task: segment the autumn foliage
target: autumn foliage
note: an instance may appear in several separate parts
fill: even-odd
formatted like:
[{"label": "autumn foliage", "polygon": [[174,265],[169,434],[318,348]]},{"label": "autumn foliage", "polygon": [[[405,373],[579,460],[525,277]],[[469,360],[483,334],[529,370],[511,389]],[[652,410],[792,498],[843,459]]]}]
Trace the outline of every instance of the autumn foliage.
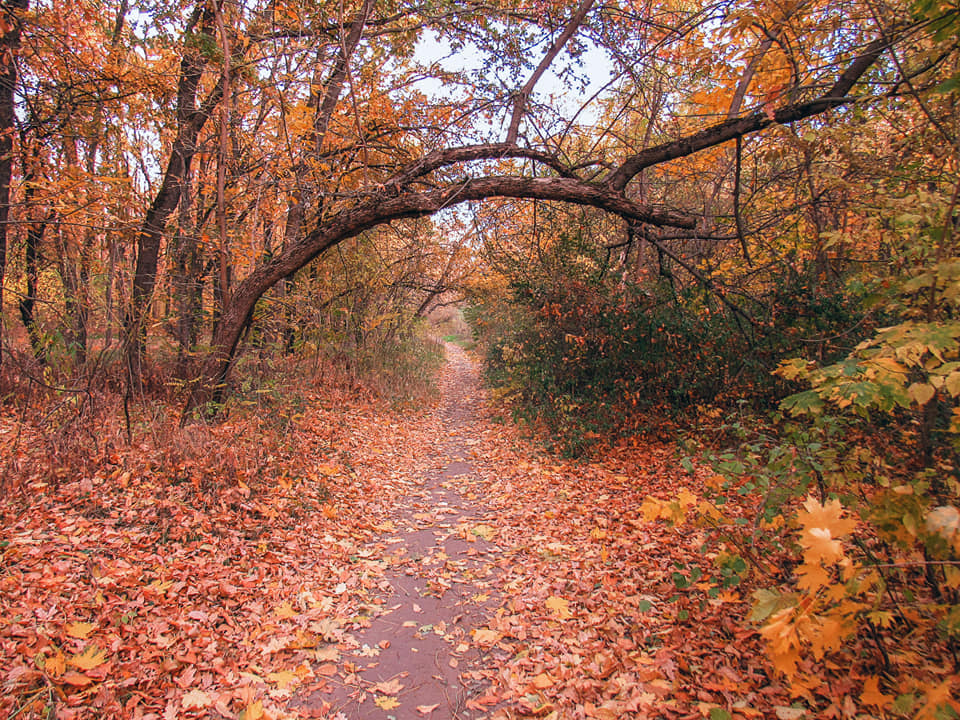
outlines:
[{"label": "autumn foliage", "polygon": [[[342,711],[328,699],[337,685],[386,713],[404,707],[399,677],[367,683],[351,650],[375,665],[383,646],[366,647],[356,638],[384,614],[398,573],[421,579],[438,598],[455,585],[473,588],[475,628],[425,622],[475,693],[461,711],[492,718],[950,718],[960,716],[960,250],[960,9],[948,0],[675,3],[519,1],[173,3],[3,0],[0,9],[0,710],[12,717],[333,717]],[[452,462],[451,437],[472,469],[445,481],[472,515],[454,527],[436,507],[403,514],[431,474]],[[413,530],[488,545],[460,566],[437,550],[425,558],[393,553]],[[478,389],[476,369],[451,342],[474,349],[487,390]]]}]

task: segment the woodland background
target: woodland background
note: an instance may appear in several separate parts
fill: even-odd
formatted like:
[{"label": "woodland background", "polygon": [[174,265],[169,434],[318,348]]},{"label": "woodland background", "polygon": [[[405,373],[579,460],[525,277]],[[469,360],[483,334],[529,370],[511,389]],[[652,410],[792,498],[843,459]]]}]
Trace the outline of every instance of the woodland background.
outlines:
[{"label": "woodland background", "polygon": [[[727,597],[764,642],[767,681],[829,716],[956,717],[960,636],[960,411],[960,208],[960,6],[947,0],[734,0],[693,6],[672,0],[452,2],[141,2],[4,0],[0,5],[0,285],[4,518],[69,512],[102,481],[104,498],[169,487],[207,499],[297,476],[295,431],[316,404],[375,407],[387,415],[430,402],[446,339],[470,345],[482,358],[498,421],[517,423],[560,462],[600,462],[632,448],[634,468],[643,467],[643,447],[674,447],[666,482],[624,512],[665,527],[705,527],[711,551],[695,564],[680,562],[669,575],[678,593],[701,592],[700,610]],[[76,646],[72,659],[39,639],[57,633],[23,620],[37,576],[16,568],[27,558],[22,528],[1,537],[5,694],[21,714],[54,705],[81,707],[102,689],[104,657],[75,623],[57,629]],[[727,703],[706,708],[710,718],[740,712]],[[584,58],[605,58],[599,80]]]}]

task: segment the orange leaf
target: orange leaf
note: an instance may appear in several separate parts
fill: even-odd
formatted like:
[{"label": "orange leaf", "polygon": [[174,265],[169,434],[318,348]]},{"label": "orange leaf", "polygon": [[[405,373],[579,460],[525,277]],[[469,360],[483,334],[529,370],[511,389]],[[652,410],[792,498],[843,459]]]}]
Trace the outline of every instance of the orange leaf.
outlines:
[{"label": "orange leaf", "polygon": [[83,622],[75,622],[66,626],[66,632],[68,636],[79,639],[86,639],[87,637],[97,626],[94,624]]},{"label": "orange leaf", "polygon": [[44,671],[52,677],[56,678],[63,674],[65,670],[65,658],[62,652],[57,651],[56,654],[48,658],[44,662]]},{"label": "orange leaf", "polygon": [[866,679],[864,683],[864,689],[860,696],[860,701],[862,704],[869,705],[881,708],[885,708],[889,706],[895,698],[891,695],[884,694],[879,688],[879,678],[875,676],[871,676]]},{"label": "orange leaf", "polygon": [[86,646],[82,652],[71,657],[68,662],[70,666],[78,668],[82,670],[90,670],[104,663],[106,659],[106,652],[91,644]]},{"label": "orange leaf", "polygon": [[62,676],[61,680],[66,683],[74,686],[81,687],[87,686],[93,682],[93,680],[87,676],[75,671],[67,671]]},{"label": "orange leaf", "polygon": [[373,691],[386,695],[397,695],[403,686],[398,679],[394,678],[393,680],[378,683],[373,686]]},{"label": "orange leaf", "polygon": [[560,619],[568,619],[572,617],[572,614],[569,609],[569,601],[563,598],[556,596],[550,596],[546,602],[546,607],[555,613]]}]

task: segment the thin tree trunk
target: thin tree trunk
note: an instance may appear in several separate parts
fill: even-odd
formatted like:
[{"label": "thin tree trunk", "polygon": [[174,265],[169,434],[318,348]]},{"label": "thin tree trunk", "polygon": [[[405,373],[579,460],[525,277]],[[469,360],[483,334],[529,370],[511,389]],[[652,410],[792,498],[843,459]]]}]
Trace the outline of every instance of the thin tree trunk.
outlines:
[{"label": "thin tree trunk", "polygon": [[3,362],[3,305],[10,204],[10,188],[13,165],[13,152],[16,120],[15,115],[15,92],[17,80],[17,70],[15,60],[15,54],[20,42],[21,26],[17,11],[25,11],[29,4],[29,0],[4,0],[0,5],[0,18],[3,22],[5,31],[0,36],[0,367]]},{"label": "thin tree trunk", "polygon": [[[182,193],[182,185],[189,172],[196,149],[196,142],[200,131],[222,98],[223,86],[221,79],[198,110],[196,103],[201,76],[205,65],[204,58],[197,48],[184,46],[177,96],[178,133],[173,143],[169,160],[158,192],[146,214],[137,236],[137,257],[130,314],[125,324],[128,368],[131,384],[141,381],[146,348],[147,322],[150,301],[156,284],[160,249],[166,222],[176,208]],[[205,4],[196,9],[185,29],[188,38],[197,26],[208,26],[214,17]]]}]

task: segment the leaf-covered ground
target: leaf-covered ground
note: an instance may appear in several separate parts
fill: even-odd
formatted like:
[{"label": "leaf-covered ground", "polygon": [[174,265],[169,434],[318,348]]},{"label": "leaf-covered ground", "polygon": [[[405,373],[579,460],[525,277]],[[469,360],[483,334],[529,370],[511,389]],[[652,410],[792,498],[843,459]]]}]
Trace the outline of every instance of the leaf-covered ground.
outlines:
[{"label": "leaf-covered ground", "polygon": [[[453,346],[438,403],[420,411],[395,412],[365,398],[312,394],[301,415],[284,424],[255,408],[217,427],[195,428],[118,448],[90,461],[83,476],[44,467],[43,443],[5,416],[0,434],[5,465],[32,480],[3,494],[0,577],[0,713],[18,717],[371,717],[610,718],[793,717],[788,695],[770,678],[757,633],[741,621],[746,609],[738,594],[710,576],[704,530],[646,518],[642,509],[648,495],[672,501],[699,481],[680,467],[673,446],[646,442],[613,449],[594,463],[562,462],[538,451],[511,426],[492,422],[477,384],[476,368]],[[435,700],[424,695],[430,664],[404,661],[403,649],[429,639],[428,650],[445,671]]]}]

